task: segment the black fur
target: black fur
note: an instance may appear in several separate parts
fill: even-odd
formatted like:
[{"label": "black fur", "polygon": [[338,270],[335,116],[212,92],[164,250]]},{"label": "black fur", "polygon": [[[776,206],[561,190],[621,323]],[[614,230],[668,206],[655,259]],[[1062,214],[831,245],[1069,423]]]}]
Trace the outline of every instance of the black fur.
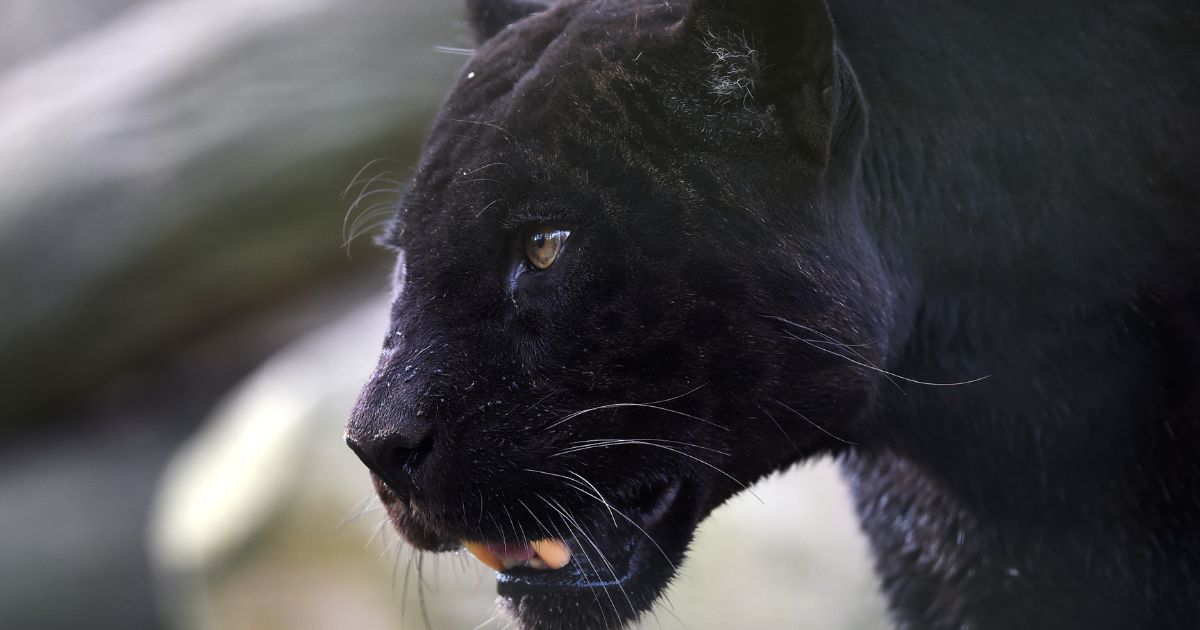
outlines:
[{"label": "black fur", "polygon": [[[565,0],[546,9],[525,0],[470,0],[468,12],[482,42],[440,114],[387,240],[402,253],[391,327],[381,359],[348,424],[348,440],[369,465],[396,527],[417,547],[447,551],[465,540],[567,539],[576,556],[569,568],[544,574],[502,574],[501,589],[524,628],[614,628],[646,611],[671,577],[699,520],[748,482],[822,452],[842,457],[899,628],[1193,628],[1200,624],[1200,167],[1200,14],[1187,2],[917,0],[901,3],[800,0]],[[519,244],[533,223],[572,231],[558,262],[543,272],[527,267]],[[608,437],[634,441],[589,449]]]},{"label": "black fur", "polygon": [[467,17],[479,43],[488,40],[501,30],[509,25],[534,13],[545,10],[548,5],[540,0],[466,0]]}]

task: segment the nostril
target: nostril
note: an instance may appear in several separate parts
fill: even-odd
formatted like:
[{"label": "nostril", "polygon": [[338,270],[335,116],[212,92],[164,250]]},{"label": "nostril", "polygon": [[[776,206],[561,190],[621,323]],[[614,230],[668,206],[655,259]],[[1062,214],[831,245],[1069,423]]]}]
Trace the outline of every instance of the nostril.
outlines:
[{"label": "nostril", "polygon": [[426,436],[413,447],[399,446],[394,447],[393,452],[393,458],[405,472],[411,475],[415,474],[427,455],[432,451],[433,440],[431,436]]},{"label": "nostril", "polygon": [[419,468],[433,449],[434,439],[429,434],[408,435],[401,433],[391,433],[363,438],[348,434],[345,441],[353,453],[401,499],[407,500],[415,484],[414,478]]}]

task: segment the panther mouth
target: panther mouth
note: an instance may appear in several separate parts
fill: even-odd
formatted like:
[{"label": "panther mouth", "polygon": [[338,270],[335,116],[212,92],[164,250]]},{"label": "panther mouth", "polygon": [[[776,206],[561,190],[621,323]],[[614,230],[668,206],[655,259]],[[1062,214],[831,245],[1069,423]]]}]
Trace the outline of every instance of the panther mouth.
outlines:
[{"label": "panther mouth", "polygon": [[545,590],[559,590],[609,588],[623,585],[636,578],[645,562],[673,564],[673,560],[658,539],[671,515],[677,512],[688,512],[680,495],[683,484],[679,479],[642,484],[634,491],[630,500],[600,505],[598,510],[586,514],[586,521],[559,507],[550,511],[558,523],[546,523],[564,537],[508,544],[464,542],[464,547],[478,559],[498,572],[501,595],[517,595]]},{"label": "panther mouth", "polygon": [[[530,515],[537,521],[529,540],[461,538],[461,547],[496,573],[499,599],[523,628],[618,628],[649,609],[675,572],[699,519],[697,487],[680,479],[665,479],[640,483],[624,492],[611,492],[610,501],[596,499],[594,508],[572,510],[564,503],[544,497],[543,510],[530,510]],[[575,611],[566,619],[563,611]]]},{"label": "panther mouth", "polygon": [[[437,477],[428,473],[422,483],[397,484],[384,478],[368,461],[374,486],[395,528],[415,549],[436,552],[466,551],[496,573],[498,602],[523,629],[548,629],[606,630],[620,628],[650,610],[677,570],[699,522],[713,506],[714,500],[727,495],[723,485],[712,486],[686,468],[664,467],[662,462],[624,459],[619,465],[633,468],[607,478],[625,479],[616,485],[598,487],[576,472],[562,473],[524,468],[492,476],[483,486],[437,483]],[[477,497],[478,509],[468,509],[467,497]]]},{"label": "panther mouth", "polygon": [[679,479],[643,483],[595,510],[586,514],[587,523],[567,513],[561,516],[569,531],[560,541],[570,552],[569,560],[559,568],[541,570],[527,566],[516,566],[497,573],[497,591],[502,603],[523,628],[559,628],[604,629],[622,627],[651,608],[675,572],[698,521],[696,487]]}]

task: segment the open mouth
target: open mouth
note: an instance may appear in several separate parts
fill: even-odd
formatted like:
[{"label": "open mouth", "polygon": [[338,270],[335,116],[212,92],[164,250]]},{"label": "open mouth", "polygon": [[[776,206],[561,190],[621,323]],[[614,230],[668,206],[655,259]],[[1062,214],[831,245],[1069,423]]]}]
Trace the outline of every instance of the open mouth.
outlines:
[{"label": "open mouth", "polygon": [[513,543],[488,543],[463,541],[464,548],[484,564],[499,572],[508,571],[519,567],[541,571],[562,569],[571,559],[571,552],[565,541],[558,539],[544,539],[536,541]]},{"label": "open mouth", "polygon": [[[499,499],[506,527],[496,520],[494,529],[464,528],[430,515],[421,503],[398,501],[382,481],[375,483],[398,531],[415,547],[435,552],[463,549],[496,572],[499,602],[524,630],[604,630],[620,628],[650,609],[675,573],[707,504],[702,485],[684,477],[657,477],[619,488],[601,490],[576,484],[527,493],[514,500]],[[513,502],[521,507],[508,513]],[[527,518],[515,519],[522,509]],[[479,515],[488,514],[481,504]]]},{"label": "open mouth", "polygon": [[639,485],[612,502],[597,502],[598,509],[588,511],[577,517],[564,507],[547,502],[549,516],[545,521],[555,536],[526,541],[463,541],[463,547],[483,564],[497,571],[498,592],[520,618],[539,607],[560,608],[567,605],[588,606],[597,601],[602,602],[604,615],[618,614],[619,619],[606,618],[603,623],[582,624],[578,627],[615,627],[648,609],[675,570],[695,524],[694,499],[681,480],[663,480]]}]

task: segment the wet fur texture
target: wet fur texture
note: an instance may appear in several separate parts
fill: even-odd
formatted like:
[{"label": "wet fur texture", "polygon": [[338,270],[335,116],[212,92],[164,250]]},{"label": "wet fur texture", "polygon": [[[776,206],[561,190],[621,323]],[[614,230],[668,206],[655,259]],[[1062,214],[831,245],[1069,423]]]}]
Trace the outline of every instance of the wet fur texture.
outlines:
[{"label": "wet fur texture", "polygon": [[[1186,2],[858,2],[565,0],[548,8],[532,1],[470,0],[468,14],[482,42],[443,107],[387,240],[401,253],[391,327],[379,364],[348,425],[348,438],[368,463],[397,529],[419,548],[445,550],[467,540],[570,539],[593,566],[577,568],[581,583],[630,570],[623,585],[532,591],[509,598],[513,614],[527,628],[616,628],[649,608],[680,563],[697,522],[744,485],[811,456],[831,452],[843,461],[898,629],[1192,628],[1200,624],[1200,119],[1200,15]],[[533,223],[572,230],[559,260],[545,272],[525,268],[519,242]],[[678,487],[668,514],[640,534],[611,515],[604,503],[636,513],[662,487]]]}]

